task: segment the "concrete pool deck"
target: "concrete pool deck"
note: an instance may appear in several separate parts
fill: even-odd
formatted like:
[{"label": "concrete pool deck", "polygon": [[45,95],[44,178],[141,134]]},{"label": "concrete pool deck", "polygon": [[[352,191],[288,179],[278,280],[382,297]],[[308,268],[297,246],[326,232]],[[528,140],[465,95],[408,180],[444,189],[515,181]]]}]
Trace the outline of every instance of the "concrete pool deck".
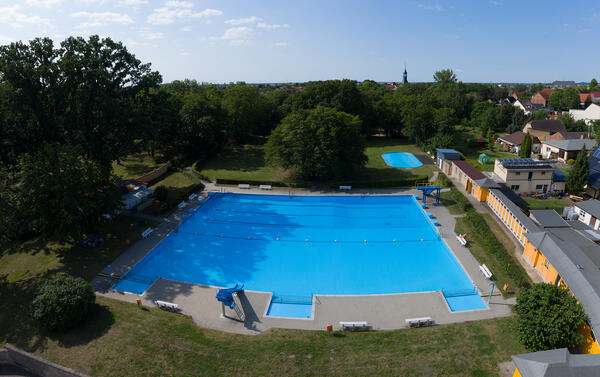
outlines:
[{"label": "concrete pool deck", "polygon": [[[256,334],[275,328],[323,330],[328,322],[339,328],[339,321],[367,321],[372,329],[389,330],[406,327],[405,318],[431,317],[436,324],[443,324],[479,320],[512,315],[511,307],[515,302],[514,298],[506,300],[500,296],[494,296],[488,309],[457,312],[450,311],[444,298],[440,292],[429,292],[375,295],[332,296],[328,295],[315,295],[312,319],[301,319],[270,317],[266,315],[272,293],[245,291],[238,297],[246,315],[245,323],[238,321],[234,312],[226,308],[224,318],[222,305],[214,298],[218,288],[163,279],[159,279],[141,296],[112,290],[108,278],[98,276],[91,282],[97,294],[134,303],[137,298],[141,298],[144,305],[154,306],[153,301],[160,300],[177,303],[184,314],[191,316],[195,323],[203,327],[232,332],[248,334]],[[489,281],[484,278],[479,269],[479,264],[466,247],[460,245],[454,234],[455,216],[450,215],[445,207],[432,205],[425,210],[432,213],[440,224],[438,231],[482,296],[489,293]],[[162,222],[150,236],[137,242],[112,263],[111,272],[122,277],[171,231],[177,227],[181,218],[190,208],[199,206],[197,200],[193,205],[177,211]],[[293,195],[414,195],[421,193],[414,189],[401,190],[354,190],[350,193],[335,191],[296,191]],[[289,195],[289,190],[273,190],[269,191],[254,189],[223,188],[208,184],[205,190],[219,192],[252,193],[279,195]]]}]

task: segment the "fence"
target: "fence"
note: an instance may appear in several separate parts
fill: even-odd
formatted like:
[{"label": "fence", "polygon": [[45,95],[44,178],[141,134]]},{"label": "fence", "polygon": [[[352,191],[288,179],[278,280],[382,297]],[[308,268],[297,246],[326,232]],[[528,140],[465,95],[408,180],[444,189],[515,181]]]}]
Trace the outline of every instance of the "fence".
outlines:
[{"label": "fence", "polygon": [[171,166],[171,162],[167,162],[167,163],[155,169],[150,172],[143,175],[134,179],[137,181],[146,182],[150,182],[155,180],[157,179],[166,173]]}]

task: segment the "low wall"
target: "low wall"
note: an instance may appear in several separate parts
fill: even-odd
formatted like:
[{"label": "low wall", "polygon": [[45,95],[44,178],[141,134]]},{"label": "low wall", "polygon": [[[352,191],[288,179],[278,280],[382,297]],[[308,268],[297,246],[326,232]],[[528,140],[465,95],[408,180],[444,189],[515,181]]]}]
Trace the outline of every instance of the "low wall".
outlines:
[{"label": "low wall", "polygon": [[88,376],[70,369],[61,366],[40,358],[10,345],[6,344],[4,349],[0,349],[0,363],[7,364],[11,364],[41,377],[88,377]]},{"label": "low wall", "polygon": [[134,179],[137,181],[146,182],[150,182],[157,179],[158,178],[165,174],[171,166],[171,162],[167,162],[167,163],[155,169],[150,172],[143,175]]}]

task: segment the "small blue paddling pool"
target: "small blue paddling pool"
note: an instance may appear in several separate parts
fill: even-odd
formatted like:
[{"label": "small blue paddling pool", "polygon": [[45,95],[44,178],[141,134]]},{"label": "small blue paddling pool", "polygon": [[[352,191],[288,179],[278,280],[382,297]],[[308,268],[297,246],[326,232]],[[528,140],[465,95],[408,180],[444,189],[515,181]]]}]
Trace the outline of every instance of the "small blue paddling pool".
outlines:
[{"label": "small blue paddling pool", "polygon": [[418,167],[423,165],[422,162],[417,159],[413,154],[405,152],[391,152],[382,154],[382,157],[388,166],[399,168],[413,168]]}]

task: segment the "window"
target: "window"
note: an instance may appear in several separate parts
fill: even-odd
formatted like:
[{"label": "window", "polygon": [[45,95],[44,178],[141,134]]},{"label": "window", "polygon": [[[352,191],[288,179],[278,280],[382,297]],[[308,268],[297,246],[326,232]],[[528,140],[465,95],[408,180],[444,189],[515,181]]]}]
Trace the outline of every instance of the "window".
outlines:
[{"label": "window", "polygon": [[548,269],[549,269],[550,264],[548,260],[547,259],[544,265],[545,268]]},{"label": "window", "polygon": [[543,185],[536,185],[536,190],[538,190],[538,191],[543,189]]},{"label": "window", "polygon": [[520,185],[511,185],[511,190],[516,191],[518,191],[520,187]]},{"label": "window", "polygon": [[547,173],[544,171],[540,173],[543,175],[544,175]]},{"label": "window", "polygon": [[531,181],[532,180],[533,172],[529,172],[528,175],[528,181]]},{"label": "window", "polygon": [[520,172],[517,172],[514,174],[519,175],[520,175]]}]

